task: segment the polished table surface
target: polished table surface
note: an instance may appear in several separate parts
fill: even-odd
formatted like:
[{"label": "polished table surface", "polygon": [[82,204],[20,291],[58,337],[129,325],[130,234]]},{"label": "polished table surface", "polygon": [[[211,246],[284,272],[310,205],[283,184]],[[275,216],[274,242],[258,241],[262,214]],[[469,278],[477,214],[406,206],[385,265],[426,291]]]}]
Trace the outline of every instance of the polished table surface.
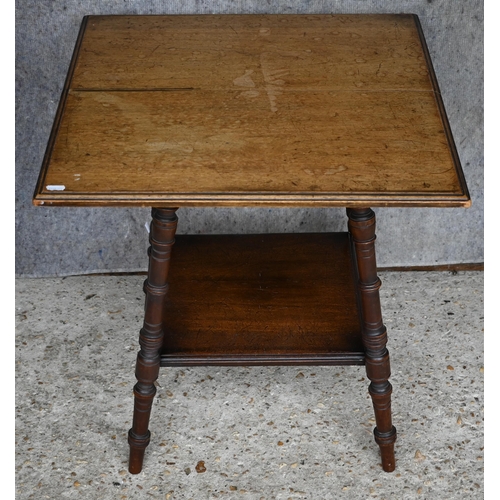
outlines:
[{"label": "polished table surface", "polygon": [[40,205],[137,206],[468,206],[470,200],[418,18],[412,15],[240,15],[190,16],[91,16],[84,18],[33,202]]}]

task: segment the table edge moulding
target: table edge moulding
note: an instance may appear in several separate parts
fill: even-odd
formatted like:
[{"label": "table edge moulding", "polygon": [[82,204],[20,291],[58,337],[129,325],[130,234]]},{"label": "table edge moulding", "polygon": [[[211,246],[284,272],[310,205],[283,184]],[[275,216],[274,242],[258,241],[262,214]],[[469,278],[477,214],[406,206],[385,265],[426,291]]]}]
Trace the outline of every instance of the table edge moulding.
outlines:
[{"label": "table edge moulding", "polygon": [[[146,300],[135,373],[133,424],[128,437],[130,448],[129,472],[140,473],[150,439],[149,422],[160,366],[365,365],[376,422],[374,437],[380,449],[383,470],[390,472],[395,468],[396,429],[392,423],[390,369],[386,330],[382,318],[375,251],[375,207],[469,207],[471,201],[419,19],[413,14],[351,15],[251,15],[87,16],[83,19],[32,201],[37,206],[122,207],[150,207],[152,211],[148,275],[144,285]],[[347,232],[329,233],[217,235],[176,235],[179,207],[344,207],[348,218]]]}]

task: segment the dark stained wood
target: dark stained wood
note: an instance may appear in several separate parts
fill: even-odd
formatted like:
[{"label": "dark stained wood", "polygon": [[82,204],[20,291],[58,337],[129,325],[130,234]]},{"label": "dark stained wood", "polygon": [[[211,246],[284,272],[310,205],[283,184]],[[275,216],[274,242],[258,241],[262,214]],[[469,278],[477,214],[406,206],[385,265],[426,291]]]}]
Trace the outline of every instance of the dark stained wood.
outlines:
[{"label": "dark stained wood", "polygon": [[391,399],[392,387],[388,380],[390,376],[389,354],[386,347],[387,339],[387,332],[382,320],[379,293],[381,282],[377,275],[377,270],[375,252],[375,214],[370,208],[364,209],[348,209],[347,214],[349,218],[348,227],[352,238],[358,276],[358,286],[360,298],[362,318],[362,339],[365,349],[365,361],[367,376],[371,381],[369,389],[375,411],[376,427],[374,431],[375,439],[381,451],[383,469],[387,472],[391,472],[395,470],[394,444],[396,437],[396,428],[392,425],[391,408]]},{"label": "dark stained wood", "polygon": [[[375,215],[367,206],[471,206],[470,198],[426,44],[417,15],[92,16],[84,17],[33,198],[34,205],[87,206],[154,206],[144,321],[137,360],[133,423],[129,434],[131,474],[140,472],[150,436],[148,425],[160,366],[306,364],[365,364],[376,418],[375,439],[380,447],[384,471],[393,471],[396,430],[392,424],[390,370],[386,328],[382,321],[375,253]],[[348,206],[349,234],[181,236],[170,260],[177,223],[176,208],[182,206]]]},{"label": "dark stained wood", "polygon": [[310,364],[362,364],[364,359],[357,308],[348,233],[320,234],[210,235],[178,236],[172,255],[172,264],[169,276],[170,289],[165,305],[164,340],[161,362],[163,366],[206,364],[221,365]]},{"label": "dark stained wood", "polygon": [[99,206],[470,206],[470,198],[418,20],[412,15],[223,16],[89,16],[84,24],[34,197],[36,205]]},{"label": "dark stained wood", "polygon": [[177,225],[176,209],[153,209],[153,218],[150,231],[149,268],[148,277],[144,285],[146,295],[144,324],[141,330],[139,341],[141,348],[137,358],[136,369],[137,382],[134,388],[134,411],[132,427],[129,432],[128,440],[130,447],[129,471],[134,474],[141,472],[145,449],[148,445],[150,440],[149,421],[153,399],[156,392],[154,383],[158,376],[160,365],[160,351],[163,339],[162,323],[163,319],[163,306],[168,288],[167,281],[171,250]]}]

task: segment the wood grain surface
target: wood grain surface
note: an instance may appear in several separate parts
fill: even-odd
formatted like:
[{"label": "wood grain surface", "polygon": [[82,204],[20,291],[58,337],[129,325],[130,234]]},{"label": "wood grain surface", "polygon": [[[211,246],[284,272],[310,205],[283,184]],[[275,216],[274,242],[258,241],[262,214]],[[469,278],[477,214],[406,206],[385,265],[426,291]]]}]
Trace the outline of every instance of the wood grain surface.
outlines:
[{"label": "wood grain surface", "polygon": [[263,89],[269,84],[287,90],[358,90],[364,88],[372,90],[432,90],[426,62],[421,48],[420,39],[412,16],[348,15],[344,16],[248,15],[214,15],[210,16],[113,16],[93,17],[89,19],[71,87],[75,89],[132,89],[196,88],[208,90]]},{"label": "wood grain surface", "polygon": [[169,292],[166,300],[162,360],[162,366],[208,364],[220,365],[309,364],[363,364],[364,356],[348,234],[344,233],[320,234],[301,234],[229,235],[179,235],[173,248],[169,276]]},{"label": "wood grain surface", "polygon": [[205,16],[92,16],[85,18],[36,190],[34,203],[47,205],[204,206],[469,206],[470,199],[429,57],[416,15],[299,16],[295,15],[211,15]]}]

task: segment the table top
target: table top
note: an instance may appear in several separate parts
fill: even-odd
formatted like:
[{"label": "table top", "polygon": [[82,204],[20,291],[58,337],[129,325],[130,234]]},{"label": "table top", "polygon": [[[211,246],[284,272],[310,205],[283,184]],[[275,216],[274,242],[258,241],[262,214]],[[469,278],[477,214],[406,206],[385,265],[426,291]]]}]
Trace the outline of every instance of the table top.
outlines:
[{"label": "table top", "polygon": [[168,207],[197,206],[441,206],[470,206],[470,198],[420,24],[416,15],[176,15],[168,16],[90,16],[84,17],[33,199],[35,205],[92,206],[145,206]]}]

